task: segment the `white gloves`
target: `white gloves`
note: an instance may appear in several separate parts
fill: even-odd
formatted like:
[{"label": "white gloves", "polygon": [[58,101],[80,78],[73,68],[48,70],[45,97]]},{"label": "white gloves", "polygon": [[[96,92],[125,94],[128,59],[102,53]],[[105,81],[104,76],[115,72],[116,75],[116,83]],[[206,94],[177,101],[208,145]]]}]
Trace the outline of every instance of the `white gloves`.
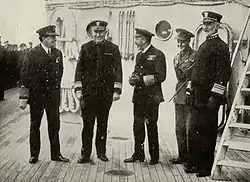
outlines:
[{"label": "white gloves", "polygon": [[116,101],[120,99],[120,95],[116,92],[114,92],[113,97],[113,101]]},{"label": "white gloves", "polygon": [[81,91],[77,91],[76,93],[76,97],[79,101],[82,97],[82,92]]},{"label": "white gloves", "polygon": [[[114,92],[113,97],[113,101],[116,101],[120,99],[120,95],[116,92]],[[81,100],[82,96],[82,92],[81,91],[77,91],[76,94],[76,98],[79,100]]]},{"label": "white gloves", "polygon": [[27,107],[28,103],[28,100],[26,99],[20,99],[19,104],[19,108],[23,110]]}]

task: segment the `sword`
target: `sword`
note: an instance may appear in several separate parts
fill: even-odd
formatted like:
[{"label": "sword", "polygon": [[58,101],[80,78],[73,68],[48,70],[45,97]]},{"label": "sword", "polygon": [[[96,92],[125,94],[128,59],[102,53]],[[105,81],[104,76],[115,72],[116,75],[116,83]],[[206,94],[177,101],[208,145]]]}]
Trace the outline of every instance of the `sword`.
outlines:
[{"label": "sword", "polygon": [[[189,76],[185,81],[177,90],[174,94],[169,100],[168,102],[171,102],[173,99],[180,91],[186,84],[190,79],[191,76]],[[194,65],[195,64],[194,62],[191,66],[190,65],[188,69],[191,69]]]},{"label": "sword", "polygon": [[177,90],[174,94],[169,100],[168,102],[171,102],[173,99],[180,91],[186,84],[189,80],[188,78]]}]

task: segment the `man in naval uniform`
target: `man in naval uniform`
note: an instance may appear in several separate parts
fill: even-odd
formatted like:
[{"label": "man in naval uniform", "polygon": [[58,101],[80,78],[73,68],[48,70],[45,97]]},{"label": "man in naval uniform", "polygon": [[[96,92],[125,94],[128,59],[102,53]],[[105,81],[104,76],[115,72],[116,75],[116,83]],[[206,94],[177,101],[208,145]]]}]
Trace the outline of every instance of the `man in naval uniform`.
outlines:
[{"label": "man in naval uniform", "polygon": [[149,151],[151,158],[150,164],[153,165],[158,163],[159,159],[159,149],[158,134],[157,119],[158,121],[159,104],[164,101],[161,84],[166,78],[166,64],[165,55],[159,50],[154,47],[151,43],[152,36],[155,35],[146,30],[136,28],[135,43],[138,47],[140,51],[136,57],[136,62],[134,71],[131,76],[129,80],[130,85],[134,86],[133,102],[134,104],[134,122],[133,126],[134,140],[134,154],[129,158],[124,160],[124,162],[134,162],[138,160],[141,162],[145,159],[144,149],[145,131],[145,123],[147,126],[147,130],[149,147]]},{"label": "man in naval uniform", "polygon": [[190,118],[191,118],[191,113],[190,108],[186,105],[185,101],[186,99],[186,95],[185,90],[186,92],[187,83],[190,78],[192,72],[192,68],[194,63],[194,59],[195,51],[189,46],[190,40],[194,35],[190,32],[184,29],[176,29],[177,35],[176,37],[177,41],[177,45],[180,51],[174,58],[174,67],[177,79],[176,91],[177,93],[174,99],[175,107],[175,120],[176,124],[175,127],[178,149],[179,157],[170,159],[170,162],[177,164],[185,163],[187,160],[187,130]]},{"label": "man in naval uniform", "polygon": [[109,41],[105,40],[105,38],[107,31],[107,22],[98,20],[91,22],[88,26],[92,27],[93,35],[93,40],[87,43],[82,45],[79,57],[79,61],[76,68],[75,75],[75,90],[77,98],[80,100],[81,104],[82,117],[84,126],[82,130],[82,141],[81,156],[77,163],[82,163],[89,162],[92,149],[93,128],[97,117],[96,145],[97,157],[101,160],[106,162],[109,158],[106,155],[106,149],[107,129],[109,113],[113,101],[119,100],[122,89],[122,72],[121,57],[118,46]]},{"label": "man in naval uniform", "polygon": [[197,52],[194,60],[195,64],[193,69],[190,84],[192,88],[187,90],[188,97],[187,98],[187,104],[192,106],[192,117],[190,127],[188,133],[188,164],[185,171],[189,173],[196,172],[198,177],[202,177],[210,175],[214,159],[214,152],[216,143],[218,115],[219,106],[223,104],[224,100],[227,83],[229,80],[231,72],[229,46],[223,41],[222,41],[218,34],[218,30],[220,25],[220,20],[222,19],[222,15],[214,12],[206,11],[202,13],[203,17],[203,29],[207,36],[205,42],[201,44]]},{"label": "man in naval uniform", "polygon": [[21,86],[20,91],[20,108],[24,110],[29,102],[30,108],[30,151],[31,157],[29,161],[31,163],[37,163],[40,151],[40,126],[44,111],[45,109],[46,113],[48,122],[48,130],[50,143],[51,155],[51,160],[65,162],[69,162],[69,159],[63,157],[60,152],[59,134],[60,124],[59,114],[60,96],[60,85],[63,72],[63,60],[61,51],[55,48],[56,39],[55,26],[51,25],[42,28],[36,31],[39,35],[39,39],[41,43],[29,52],[27,56],[27,60],[25,60],[21,71],[20,78],[20,82]]}]

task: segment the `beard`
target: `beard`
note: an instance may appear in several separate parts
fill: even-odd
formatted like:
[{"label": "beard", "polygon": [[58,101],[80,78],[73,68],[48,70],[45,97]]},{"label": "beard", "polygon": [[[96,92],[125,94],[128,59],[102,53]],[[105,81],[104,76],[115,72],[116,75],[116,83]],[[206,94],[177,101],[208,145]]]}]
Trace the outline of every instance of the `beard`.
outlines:
[{"label": "beard", "polygon": [[179,48],[179,51],[182,51],[186,49],[186,47],[182,46],[177,48]]},{"label": "beard", "polygon": [[142,50],[142,46],[138,44],[135,44],[137,48],[138,51]]}]

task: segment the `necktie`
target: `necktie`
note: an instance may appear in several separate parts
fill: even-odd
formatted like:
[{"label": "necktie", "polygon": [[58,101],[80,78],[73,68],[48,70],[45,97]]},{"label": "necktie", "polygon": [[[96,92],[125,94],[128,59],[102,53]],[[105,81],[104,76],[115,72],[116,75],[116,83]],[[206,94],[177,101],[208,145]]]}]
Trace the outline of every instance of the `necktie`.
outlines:
[{"label": "necktie", "polygon": [[51,56],[51,49],[48,49],[48,55]]}]

